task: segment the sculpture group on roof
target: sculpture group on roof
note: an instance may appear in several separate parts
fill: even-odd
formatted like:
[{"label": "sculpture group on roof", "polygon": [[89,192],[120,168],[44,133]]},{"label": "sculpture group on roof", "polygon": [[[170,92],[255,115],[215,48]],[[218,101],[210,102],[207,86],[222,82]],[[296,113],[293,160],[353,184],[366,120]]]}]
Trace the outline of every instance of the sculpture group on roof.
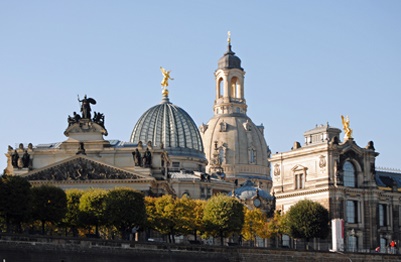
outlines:
[{"label": "sculpture group on roof", "polygon": [[92,111],[90,104],[96,105],[96,100],[92,98],[87,98],[87,94],[86,96],[85,94],[84,99],[80,100],[78,95],[78,100],[81,104],[80,112],[81,110],[82,115],[81,115],[75,112],[73,112],[73,116],[68,116],[68,125],[70,126],[76,123],[79,123],[81,119],[88,119],[95,123],[96,123],[105,128],[105,117],[103,113],[98,112],[94,111],[94,116],[91,120],[91,109]]},{"label": "sculpture group on roof", "polygon": [[150,168],[152,163],[152,155],[149,149],[150,148],[146,148],[145,153],[144,151],[143,158],[141,152],[140,152],[137,147],[133,153],[132,151],[132,155],[134,160],[135,166],[145,167],[146,168]]}]

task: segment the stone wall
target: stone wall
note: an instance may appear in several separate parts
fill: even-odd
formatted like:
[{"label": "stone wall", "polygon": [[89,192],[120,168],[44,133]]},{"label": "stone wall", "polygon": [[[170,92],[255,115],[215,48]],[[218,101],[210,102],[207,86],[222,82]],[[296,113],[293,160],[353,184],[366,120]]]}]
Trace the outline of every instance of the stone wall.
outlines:
[{"label": "stone wall", "polygon": [[136,261],[149,262],[164,261],[175,262],[188,261],[227,262],[267,261],[271,262],[286,261],[305,261],[309,262],[314,261],[323,261],[328,260],[332,262],[351,261],[355,262],[370,261],[401,261],[401,256],[397,255],[350,253],[343,254],[326,252],[308,251],[297,251],[289,249],[277,249],[234,247],[225,247],[202,245],[172,245],[164,243],[145,243],[121,241],[90,240],[86,239],[61,238],[17,237],[0,235],[0,261],[5,262],[46,262],[50,261],[61,262],[84,262],[95,261],[102,262],[117,261],[121,262]]}]

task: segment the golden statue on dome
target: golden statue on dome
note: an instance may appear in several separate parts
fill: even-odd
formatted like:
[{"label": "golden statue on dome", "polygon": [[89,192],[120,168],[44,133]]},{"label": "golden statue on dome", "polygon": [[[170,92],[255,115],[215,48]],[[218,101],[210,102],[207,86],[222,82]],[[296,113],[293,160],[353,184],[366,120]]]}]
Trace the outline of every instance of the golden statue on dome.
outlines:
[{"label": "golden statue on dome", "polygon": [[164,68],[160,66],[160,70],[161,70],[163,77],[163,81],[162,79],[161,86],[165,89],[168,85],[168,80],[171,79],[169,80],[174,80],[174,79],[170,77],[170,74],[171,70],[168,71],[164,69]]},{"label": "golden statue on dome", "polygon": [[349,127],[350,125],[350,121],[348,116],[344,117],[342,114],[341,117],[343,126],[344,134],[345,132],[344,139],[352,139],[352,132],[353,132],[351,128]]}]

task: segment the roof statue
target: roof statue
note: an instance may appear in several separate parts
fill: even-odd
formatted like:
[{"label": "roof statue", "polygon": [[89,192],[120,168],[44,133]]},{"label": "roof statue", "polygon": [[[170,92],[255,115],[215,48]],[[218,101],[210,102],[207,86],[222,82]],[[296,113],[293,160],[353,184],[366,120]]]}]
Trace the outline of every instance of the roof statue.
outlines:
[{"label": "roof statue", "polygon": [[163,75],[163,79],[161,83],[162,87],[165,88],[168,86],[168,80],[171,79],[169,80],[174,80],[174,79],[170,77],[170,74],[171,70],[168,71],[166,70],[162,67],[160,67],[160,69]]},{"label": "roof statue", "polygon": [[350,126],[350,121],[348,116],[344,117],[342,114],[341,117],[343,126],[344,134],[345,132],[344,139],[352,139],[352,129],[348,126]]},{"label": "roof statue", "polygon": [[231,33],[229,30],[227,34],[228,36],[227,40],[228,44],[231,44]]},{"label": "roof statue", "polygon": [[77,94],[78,100],[81,104],[81,106],[82,118],[86,119],[90,119],[91,117],[91,112],[90,114],[91,109],[90,104],[96,105],[96,101],[92,98],[87,98],[87,95],[84,96],[84,99],[80,100],[79,98],[79,94],[78,96]]}]

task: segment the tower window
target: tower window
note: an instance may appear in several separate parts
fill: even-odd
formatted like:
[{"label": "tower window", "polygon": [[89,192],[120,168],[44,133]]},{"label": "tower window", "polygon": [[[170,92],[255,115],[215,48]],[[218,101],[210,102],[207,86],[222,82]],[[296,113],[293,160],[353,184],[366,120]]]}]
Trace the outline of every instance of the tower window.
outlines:
[{"label": "tower window", "polygon": [[224,83],[222,78],[221,77],[218,81],[218,86],[219,84],[218,89],[218,98],[221,98],[223,95],[223,83]]}]

